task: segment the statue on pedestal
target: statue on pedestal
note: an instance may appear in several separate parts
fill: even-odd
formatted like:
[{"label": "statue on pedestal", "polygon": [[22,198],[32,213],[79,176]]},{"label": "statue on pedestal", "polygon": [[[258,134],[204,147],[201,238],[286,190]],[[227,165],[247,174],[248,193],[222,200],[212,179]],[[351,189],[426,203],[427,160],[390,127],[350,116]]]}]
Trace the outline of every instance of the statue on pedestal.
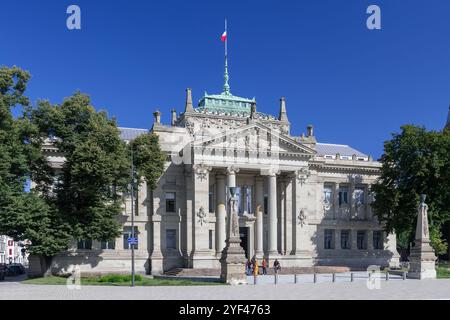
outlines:
[{"label": "statue on pedestal", "polygon": [[432,279],[436,278],[435,262],[437,258],[435,255],[434,251],[430,244],[427,212],[428,208],[427,204],[425,203],[426,195],[422,194],[420,198],[420,203],[418,209],[418,213],[416,231],[415,241],[409,257],[410,267],[408,273],[408,278],[419,279]]},{"label": "statue on pedestal", "polygon": [[246,258],[244,249],[240,245],[241,241],[239,233],[239,228],[237,212],[238,212],[237,208],[238,200],[236,196],[236,187],[230,187],[230,192],[231,196],[229,202],[229,229],[228,236],[226,240],[226,245],[222,252],[222,256],[220,260],[221,266],[221,281],[232,285],[247,284],[247,277],[245,271]]}]

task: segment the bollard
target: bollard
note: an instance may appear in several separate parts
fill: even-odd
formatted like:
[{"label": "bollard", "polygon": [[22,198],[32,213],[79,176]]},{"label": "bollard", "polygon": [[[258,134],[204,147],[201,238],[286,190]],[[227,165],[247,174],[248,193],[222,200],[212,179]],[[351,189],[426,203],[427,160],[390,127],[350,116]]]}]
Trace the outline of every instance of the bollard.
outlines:
[{"label": "bollard", "polygon": [[276,272],[274,276],[274,280],[275,286],[278,282],[278,275]]},{"label": "bollard", "polygon": [[334,272],[332,275],[332,281],[333,283],[336,282],[336,275]]},{"label": "bollard", "polygon": [[294,283],[297,284],[298,282],[298,278],[296,273],[294,276]]},{"label": "bollard", "polygon": [[314,273],[314,283],[317,283],[317,275],[318,274]]},{"label": "bollard", "polygon": [[372,278],[372,273],[370,273],[368,275],[370,281]]},{"label": "bollard", "polygon": [[386,272],[386,281],[389,281],[389,272]]},{"label": "bollard", "polygon": [[257,277],[258,276],[254,275],[254,285],[257,285]]},{"label": "bollard", "polygon": [[406,280],[406,272],[403,272],[403,280]]},{"label": "bollard", "polygon": [[351,276],[351,282],[354,282],[354,274],[352,271]]}]

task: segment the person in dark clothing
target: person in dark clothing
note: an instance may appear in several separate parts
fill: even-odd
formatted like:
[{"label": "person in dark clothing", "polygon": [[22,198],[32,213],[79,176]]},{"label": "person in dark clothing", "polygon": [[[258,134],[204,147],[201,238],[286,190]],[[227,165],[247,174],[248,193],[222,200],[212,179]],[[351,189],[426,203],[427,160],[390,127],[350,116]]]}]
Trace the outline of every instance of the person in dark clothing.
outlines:
[{"label": "person in dark clothing", "polygon": [[278,260],[277,258],[274,262],[273,266],[275,274],[276,273],[277,273],[281,270],[281,266],[279,261]]}]

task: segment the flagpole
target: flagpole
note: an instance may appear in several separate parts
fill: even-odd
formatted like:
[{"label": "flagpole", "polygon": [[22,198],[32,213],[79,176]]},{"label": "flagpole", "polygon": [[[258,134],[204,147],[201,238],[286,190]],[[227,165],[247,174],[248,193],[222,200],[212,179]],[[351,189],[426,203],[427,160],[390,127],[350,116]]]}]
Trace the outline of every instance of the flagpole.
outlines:
[{"label": "flagpole", "polygon": [[225,19],[225,30],[226,34],[225,43],[225,58],[227,58],[227,41],[228,37],[227,28],[227,19]]}]

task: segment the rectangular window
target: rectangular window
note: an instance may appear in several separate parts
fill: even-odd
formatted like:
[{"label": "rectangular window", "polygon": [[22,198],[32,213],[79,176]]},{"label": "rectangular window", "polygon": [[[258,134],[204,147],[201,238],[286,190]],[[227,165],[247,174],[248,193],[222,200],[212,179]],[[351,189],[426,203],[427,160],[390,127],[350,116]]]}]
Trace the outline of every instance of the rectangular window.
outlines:
[{"label": "rectangular window", "polygon": [[365,192],[363,187],[357,187],[354,192],[355,194],[355,200],[356,204],[360,205],[364,204]]},{"label": "rectangular window", "polygon": [[346,204],[348,204],[348,187],[340,187],[339,190],[339,205]]},{"label": "rectangular window", "polygon": [[334,249],[334,230],[329,229],[325,229],[327,230],[324,230],[324,248],[327,249]]},{"label": "rectangular window", "polygon": [[115,248],[115,240],[111,240],[109,241],[101,241],[101,249],[106,250],[114,250]]},{"label": "rectangular window", "polygon": [[212,185],[211,187],[210,185],[209,198],[209,212],[213,213],[214,211],[215,213],[215,208],[214,195],[213,188],[214,190],[214,185]]},{"label": "rectangular window", "polygon": [[92,240],[88,239],[81,239],[83,240],[79,240],[77,245],[77,249],[86,250],[91,250],[92,248]]},{"label": "rectangular window", "polygon": [[373,234],[373,245],[375,250],[382,250],[384,246],[383,245],[383,231],[374,231]]},{"label": "rectangular window", "polygon": [[341,249],[351,249],[350,232],[350,230],[342,230],[341,233]]},{"label": "rectangular window", "polygon": [[324,185],[324,195],[323,193],[324,199],[324,204],[328,204],[326,205],[331,206],[333,202],[332,195],[332,186],[330,185]]},{"label": "rectangular window", "polygon": [[209,249],[213,249],[213,230],[209,230]]},{"label": "rectangular window", "polygon": [[166,248],[169,249],[177,249],[177,244],[176,246],[177,240],[176,233],[176,229],[166,229]]},{"label": "rectangular window", "polygon": [[[131,246],[128,241],[129,238],[132,238],[132,228],[129,226],[127,226],[123,228],[123,248],[126,249],[131,249]],[[138,227],[134,227],[134,238],[135,238],[137,243],[134,246],[135,249],[138,249],[138,233],[139,235]]]},{"label": "rectangular window", "polygon": [[268,196],[266,193],[264,196],[264,214],[268,214]]},{"label": "rectangular window", "polygon": [[165,196],[166,202],[166,212],[170,212],[171,213],[176,212],[176,203],[175,198],[176,200],[176,194],[173,192],[166,192]]},{"label": "rectangular window", "polygon": [[357,234],[357,248],[360,250],[365,250],[367,248],[366,243],[366,231],[358,231]]}]

